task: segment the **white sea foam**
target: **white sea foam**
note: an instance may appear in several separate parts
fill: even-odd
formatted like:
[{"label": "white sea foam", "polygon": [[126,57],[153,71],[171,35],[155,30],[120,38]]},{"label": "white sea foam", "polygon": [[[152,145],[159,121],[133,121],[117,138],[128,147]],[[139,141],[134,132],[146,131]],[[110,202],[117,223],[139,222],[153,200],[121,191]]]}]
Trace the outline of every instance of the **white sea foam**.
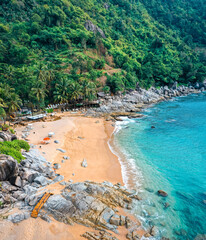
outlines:
[{"label": "white sea foam", "polygon": [[[130,157],[128,153],[123,149],[120,150],[123,156],[116,151],[114,147],[111,146],[110,141],[108,141],[108,144],[111,151],[117,156],[121,166],[121,170],[123,181],[126,187],[129,187],[129,183],[131,179],[131,175],[132,177],[132,181],[134,184],[136,189],[140,190],[141,182],[143,181],[143,177],[141,171],[138,167],[135,162],[135,159]],[[117,121],[115,125],[115,128],[113,134],[115,134],[125,127],[130,123],[135,122],[135,120],[134,119],[130,119],[126,117],[122,117],[120,118],[124,121]]]}]

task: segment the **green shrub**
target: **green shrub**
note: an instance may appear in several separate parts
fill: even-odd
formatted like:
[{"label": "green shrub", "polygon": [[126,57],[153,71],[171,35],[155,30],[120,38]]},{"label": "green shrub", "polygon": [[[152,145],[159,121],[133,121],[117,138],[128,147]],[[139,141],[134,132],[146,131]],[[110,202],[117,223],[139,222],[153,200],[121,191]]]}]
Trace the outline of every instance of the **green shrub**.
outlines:
[{"label": "green shrub", "polygon": [[11,142],[15,144],[16,142],[20,148],[21,149],[25,149],[23,150],[29,151],[30,147],[30,146],[26,141],[22,140],[15,140]]},{"label": "green shrub", "polygon": [[21,152],[15,149],[16,148],[11,148],[7,146],[1,145],[0,146],[0,153],[3,154],[11,156],[15,159],[16,159],[19,164],[24,158],[21,153]]},{"label": "green shrub", "polygon": [[47,109],[47,111],[46,109],[47,113],[53,113],[54,110],[52,109]]},{"label": "green shrub", "polygon": [[15,130],[11,128],[9,129],[10,133],[15,134]]},{"label": "green shrub", "polygon": [[3,154],[9,155],[11,156],[18,161],[19,164],[24,158],[21,153],[21,149],[23,149],[27,151],[29,151],[30,147],[28,143],[26,141],[22,140],[15,140],[11,142],[7,141],[3,142],[0,143],[0,153]]}]

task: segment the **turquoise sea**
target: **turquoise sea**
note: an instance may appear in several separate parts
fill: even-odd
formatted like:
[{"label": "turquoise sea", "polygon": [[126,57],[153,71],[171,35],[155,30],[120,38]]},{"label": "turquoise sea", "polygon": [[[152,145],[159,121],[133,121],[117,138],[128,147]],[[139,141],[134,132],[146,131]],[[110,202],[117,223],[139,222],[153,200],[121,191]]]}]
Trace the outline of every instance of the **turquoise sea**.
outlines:
[{"label": "turquoise sea", "polygon": [[[143,200],[135,203],[132,211],[140,218],[143,224],[147,228],[154,225],[158,227],[159,231],[156,239],[160,239],[163,236],[173,239],[194,239],[199,234],[206,234],[206,200],[206,172],[206,92],[198,95],[190,95],[186,97],[180,97],[166,102],[162,102],[144,111],[144,117],[140,119],[126,119],[122,122],[117,122],[114,138],[114,150],[118,150],[122,167],[123,178],[126,185],[137,189]],[[169,197],[164,198],[157,195],[159,189],[166,191]]]}]

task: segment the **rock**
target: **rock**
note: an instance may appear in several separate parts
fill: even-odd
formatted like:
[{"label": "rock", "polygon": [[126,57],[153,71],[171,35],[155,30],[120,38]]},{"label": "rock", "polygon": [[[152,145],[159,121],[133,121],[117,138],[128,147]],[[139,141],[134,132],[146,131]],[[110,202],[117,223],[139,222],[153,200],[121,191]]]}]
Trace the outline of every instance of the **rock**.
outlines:
[{"label": "rock", "polygon": [[125,216],[121,215],[120,218],[119,226],[120,224],[120,226],[124,226],[125,224]]},{"label": "rock", "polygon": [[53,132],[49,132],[48,135],[48,137],[52,137],[56,134]]},{"label": "rock", "polygon": [[118,226],[120,225],[120,216],[116,214],[112,216],[110,220],[110,224]]},{"label": "rock", "polygon": [[12,177],[17,175],[18,171],[18,164],[16,160],[12,157],[7,155],[1,154],[0,155],[0,181],[4,181],[8,180]]},{"label": "rock", "polygon": [[167,208],[171,205],[167,202],[165,202],[164,205],[165,208]]},{"label": "rock", "polygon": [[53,167],[55,168],[53,169],[60,169],[61,167],[62,166],[58,163],[55,163]]},{"label": "rock", "polygon": [[148,238],[152,236],[151,235],[150,233],[146,233],[145,232],[144,237]]},{"label": "rock", "polygon": [[63,180],[64,178],[64,176],[60,175],[58,176],[52,180],[54,181],[52,182],[58,182]]},{"label": "rock", "polygon": [[21,188],[22,186],[22,181],[20,177],[18,176],[10,178],[10,182],[14,185]]},{"label": "rock", "polygon": [[89,240],[101,240],[99,239],[106,240],[119,240],[116,237],[112,236],[112,234],[104,230],[105,231],[101,231],[97,233],[95,232],[88,232],[88,231],[82,235],[81,236]]},{"label": "rock", "polygon": [[129,218],[129,217],[126,216],[125,219],[125,225],[127,229],[130,228],[132,222]]},{"label": "rock", "polygon": [[76,208],[75,207],[72,202],[67,200],[60,195],[52,195],[54,196],[50,196],[46,203],[44,205],[46,209],[50,210],[52,212],[59,212],[61,214],[67,215],[71,217],[75,211]]},{"label": "rock", "polygon": [[40,214],[41,219],[43,219],[45,221],[50,223],[51,222],[51,218],[47,215],[49,214],[43,213]]},{"label": "rock", "polygon": [[18,213],[15,213],[11,215],[8,216],[8,220],[14,223],[17,223],[24,220],[29,218],[29,216],[30,216],[28,212],[22,212]]},{"label": "rock", "polygon": [[58,140],[54,140],[54,143],[59,144],[60,142]]},{"label": "rock", "polygon": [[13,134],[12,134],[8,131],[0,131],[0,139],[3,139],[3,141],[12,141],[17,139],[17,136]]},{"label": "rock", "polygon": [[27,195],[31,195],[37,192],[37,188],[29,185],[27,185],[23,187],[23,189]]},{"label": "rock", "polygon": [[158,190],[157,194],[158,192],[158,196],[159,195],[163,197],[167,197],[168,195],[165,191],[161,190]]},{"label": "rock", "polygon": [[194,240],[206,240],[206,234],[198,234],[195,238]]},{"label": "rock", "polygon": [[63,153],[66,153],[66,150],[60,149],[55,149]]},{"label": "rock", "polygon": [[82,167],[86,168],[88,166],[86,158],[85,160],[84,158],[81,164]]},{"label": "rock", "polygon": [[91,31],[95,33],[99,33],[102,37],[102,38],[106,38],[106,37],[103,31],[101,30],[103,29],[101,29],[95,25],[89,20],[88,19],[85,23],[85,28],[89,31]]},{"label": "rock", "polygon": [[41,186],[46,186],[48,184],[48,180],[43,176],[39,176],[35,178],[34,181],[35,182],[38,184],[43,185]]},{"label": "rock", "polygon": [[150,231],[150,234],[153,236],[157,236],[159,233],[159,231],[157,227],[155,226],[153,226]]},{"label": "rock", "polygon": [[27,181],[31,183],[33,182],[35,178],[39,175],[39,173],[33,170],[32,170],[25,168],[24,167],[22,174],[21,172],[21,177],[22,179]]}]

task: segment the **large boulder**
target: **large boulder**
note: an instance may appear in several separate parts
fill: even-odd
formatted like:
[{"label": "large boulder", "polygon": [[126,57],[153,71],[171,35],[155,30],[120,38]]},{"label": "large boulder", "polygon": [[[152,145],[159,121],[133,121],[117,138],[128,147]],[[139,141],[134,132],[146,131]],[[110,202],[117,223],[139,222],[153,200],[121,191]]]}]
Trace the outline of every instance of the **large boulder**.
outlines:
[{"label": "large boulder", "polygon": [[0,155],[0,181],[4,181],[8,180],[12,177],[17,175],[18,171],[18,164],[16,160],[12,157],[7,155],[1,154]]},{"label": "large boulder", "polygon": [[12,141],[17,139],[17,136],[13,134],[12,134],[8,131],[0,131],[0,139],[2,139],[4,141]]}]

